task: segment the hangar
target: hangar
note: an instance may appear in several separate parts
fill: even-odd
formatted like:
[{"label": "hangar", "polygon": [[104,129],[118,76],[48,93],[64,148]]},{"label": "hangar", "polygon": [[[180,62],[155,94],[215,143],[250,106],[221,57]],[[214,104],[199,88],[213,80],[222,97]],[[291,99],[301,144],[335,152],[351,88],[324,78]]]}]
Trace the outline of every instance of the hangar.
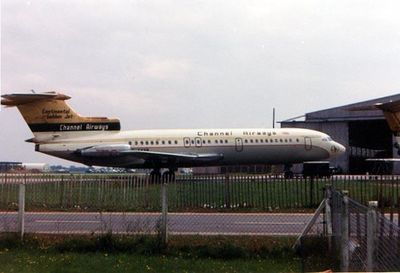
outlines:
[{"label": "hangar", "polygon": [[[371,106],[377,103],[383,103],[396,100],[400,100],[400,93],[395,95],[384,97],[319,111],[307,113],[303,116],[290,119],[280,122],[282,128],[292,127],[312,129],[327,133],[334,139],[345,146],[347,150],[345,154],[331,161],[331,165],[340,169],[345,173],[354,174],[361,174],[383,171],[390,173],[400,174],[400,163],[367,162],[366,158],[386,158],[399,157],[396,149],[392,146],[396,142],[393,134],[390,130],[381,110],[365,110],[366,107]],[[296,172],[301,172],[301,165],[296,165],[293,170]]]}]

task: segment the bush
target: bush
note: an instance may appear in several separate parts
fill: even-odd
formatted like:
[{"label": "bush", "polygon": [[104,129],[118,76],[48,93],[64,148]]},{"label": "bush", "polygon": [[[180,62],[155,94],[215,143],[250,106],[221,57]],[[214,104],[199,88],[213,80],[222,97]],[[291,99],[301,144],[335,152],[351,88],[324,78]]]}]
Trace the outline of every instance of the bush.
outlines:
[{"label": "bush", "polygon": [[75,235],[71,236],[51,235],[27,235],[23,242],[16,234],[11,234],[0,236],[0,249],[24,248],[25,249],[39,249],[48,251],[65,252],[78,252],[82,253],[93,252],[104,252],[115,253],[119,252],[128,253],[134,253],[144,255],[159,255],[159,254],[192,258],[215,258],[219,259],[256,258],[285,258],[296,257],[291,247],[293,243],[293,239],[284,237],[280,238],[276,237],[245,237],[219,236],[215,237],[211,236],[172,236],[167,246],[163,245],[159,235],[152,236],[148,235],[138,236],[119,236],[108,233],[103,235],[79,236]]}]

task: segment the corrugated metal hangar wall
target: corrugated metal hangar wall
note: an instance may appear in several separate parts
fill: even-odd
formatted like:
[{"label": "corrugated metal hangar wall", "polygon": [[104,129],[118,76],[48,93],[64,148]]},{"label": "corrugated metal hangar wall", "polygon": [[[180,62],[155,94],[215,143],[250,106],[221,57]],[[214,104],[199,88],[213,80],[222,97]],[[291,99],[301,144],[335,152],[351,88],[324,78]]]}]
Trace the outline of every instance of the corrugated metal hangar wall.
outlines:
[{"label": "corrugated metal hangar wall", "polygon": [[[331,166],[337,167],[343,170],[344,173],[355,174],[376,173],[391,173],[400,174],[400,162],[396,163],[368,162],[366,158],[386,158],[399,157],[396,150],[393,146],[395,139],[387,124],[382,112],[379,110],[358,110],[368,106],[372,106],[377,103],[383,103],[395,100],[400,100],[400,94],[389,96],[371,100],[329,109],[305,114],[303,122],[296,119],[291,119],[281,122],[281,128],[305,128],[317,130],[329,134],[332,138],[345,146],[347,150],[345,154],[337,158],[331,160]],[[295,173],[301,171],[302,167],[297,164],[294,168]]]}]

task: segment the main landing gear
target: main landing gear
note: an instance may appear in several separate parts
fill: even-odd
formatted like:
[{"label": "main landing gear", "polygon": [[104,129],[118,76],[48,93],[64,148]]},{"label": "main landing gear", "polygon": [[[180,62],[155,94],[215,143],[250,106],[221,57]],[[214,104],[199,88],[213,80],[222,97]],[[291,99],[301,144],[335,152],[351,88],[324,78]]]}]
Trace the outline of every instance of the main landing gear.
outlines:
[{"label": "main landing gear", "polygon": [[150,174],[150,180],[152,184],[156,183],[160,183],[159,182],[161,178],[161,174],[160,169],[153,169]]},{"label": "main landing gear", "polygon": [[170,182],[175,181],[175,173],[177,170],[178,169],[172,168],[171,168],[167,171],[166,171],[161,174],[161,170],[158,168],[152,170],[150,174],[150,181],[153,183]]}]

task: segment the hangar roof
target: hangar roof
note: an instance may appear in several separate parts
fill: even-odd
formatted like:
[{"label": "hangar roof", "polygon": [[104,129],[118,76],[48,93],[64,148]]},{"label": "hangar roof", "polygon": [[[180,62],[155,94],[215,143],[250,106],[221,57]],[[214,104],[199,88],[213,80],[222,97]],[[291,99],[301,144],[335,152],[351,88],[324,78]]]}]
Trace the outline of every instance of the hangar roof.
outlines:
[{"label": "hangar roof", "polygon": [[[341,121],[367,120],[376,119],[385,119],[381,110],[374,110],[373,107],[376,103],[384,103],[397,100],[400,100],[400,94],[396,94],[394,95],[388,96],[361,102],[332,108],[313,112],[307,113],[301,117],[305,117],[305,122],[318,122]],[[296,121],[300,117],[296,117],[281,122],[281,123],[290,122]]]}]

